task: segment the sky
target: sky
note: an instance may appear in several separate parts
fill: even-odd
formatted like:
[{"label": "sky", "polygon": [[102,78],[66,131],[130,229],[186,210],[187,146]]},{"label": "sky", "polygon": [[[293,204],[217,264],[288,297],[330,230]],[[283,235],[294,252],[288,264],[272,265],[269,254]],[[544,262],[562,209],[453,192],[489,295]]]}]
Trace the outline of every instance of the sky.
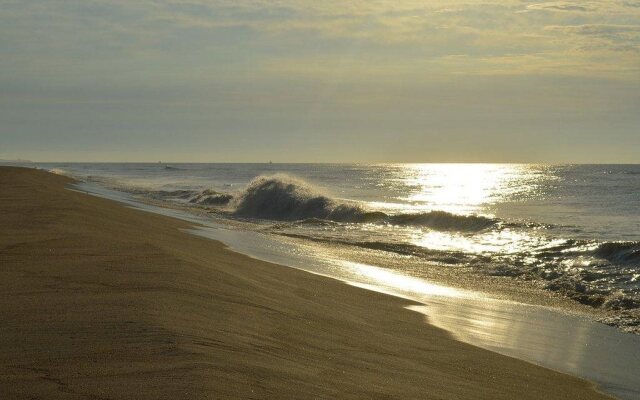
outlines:
[{"label": "sky", "polygon": [[525,162],[640,163],[640,0],[560,1],[467,0],[427,1],[401,0],[200,0],[184,1],[0,0],[0,157],[50,161],[331,162]]}]

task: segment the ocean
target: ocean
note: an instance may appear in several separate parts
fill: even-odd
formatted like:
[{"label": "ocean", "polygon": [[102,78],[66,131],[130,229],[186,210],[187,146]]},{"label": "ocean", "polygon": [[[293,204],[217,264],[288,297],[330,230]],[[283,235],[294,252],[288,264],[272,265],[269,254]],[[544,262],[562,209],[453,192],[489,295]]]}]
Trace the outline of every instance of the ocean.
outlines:
[{"label": "ocean", "polygon": [[595,310],[600,321],[628,332],[640,333],[640,165],[430,164],[176,164],[154,163],[54,163],[35,166],[130,194],[143,201],[170,208],[179,208],[237,229],[301,241],[355,262],[364,261],[411,276],[440,280],[471,290],[478,282],[490,282],[490,287],[498,291],[500,286],[530,288],[572,300]]}]

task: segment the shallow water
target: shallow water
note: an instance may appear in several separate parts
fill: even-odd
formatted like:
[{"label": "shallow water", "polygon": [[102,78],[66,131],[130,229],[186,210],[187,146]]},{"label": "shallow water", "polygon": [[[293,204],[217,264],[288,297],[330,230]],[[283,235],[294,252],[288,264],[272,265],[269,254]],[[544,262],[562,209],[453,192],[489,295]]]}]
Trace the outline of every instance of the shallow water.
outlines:
[{"label": "shallow water", "polygon": [[357,286],[407,298],[423,304],[409,308],[424,314],[428,322],[448,331],[457,339],[491,350],[594,381],[602,390],[625,399],[640,399],[640,335],[633,335],[579,316],[546,307],[530,305],[496,298],[470,290],[462,290],[440,285],[393,270],[331,257],[310,242],[249,230],[238,229],[206,216],[198,216],[188,212],[141,203],[128,194],[110,190],[94,184],[85,183],[76,185],[76,189],[119,201],[144,210],[163,214],[200,224],[201,228],[189,230],[194,234],[221,241],[234,250],[256,258],[289,266],[341,280]]}]

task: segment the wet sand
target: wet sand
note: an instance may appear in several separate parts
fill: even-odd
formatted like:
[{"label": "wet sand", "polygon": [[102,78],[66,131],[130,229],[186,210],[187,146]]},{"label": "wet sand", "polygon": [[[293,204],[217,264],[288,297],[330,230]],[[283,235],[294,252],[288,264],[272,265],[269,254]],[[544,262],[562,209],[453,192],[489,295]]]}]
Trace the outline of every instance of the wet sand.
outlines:
[{"label": "wet sand", "polygon": [[398,298],[353,287],[336,280],[252,259],[225,249],[221,243],[184,233],[189,223],[124,207],[120,204],[65,189],[72,180],[41,171],[0,167],[0,398],[114,399],[287,398],[553,399],[603,399],[608,397],[595,391],[591,383],[457,341],[444,331],[424,323],[423,315],[403,308],[415,304]]}]

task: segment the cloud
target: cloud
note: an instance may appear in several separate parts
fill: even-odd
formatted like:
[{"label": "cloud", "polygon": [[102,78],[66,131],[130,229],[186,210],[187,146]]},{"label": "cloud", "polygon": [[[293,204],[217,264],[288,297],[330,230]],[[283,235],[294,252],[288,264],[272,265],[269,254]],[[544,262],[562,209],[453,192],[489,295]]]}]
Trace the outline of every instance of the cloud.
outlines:
[{"label": "cloud", "polygon": [[529,5],[525,8],[528,10],[561,11],[562,12],[586,12],[593,11],[594,7],[587,5],[583,2],[579,3],[565,2],[546,2],[542,3],[538,3]]},{"label": "cloud", "polygon": [[[635,52],[638,47],[636,24],[640,19],[638,1],[601,0],[596,2],[495,0],[407,1],[327,0],[322,2],[307,0],[248,0],[244,1],[158,0],[131,3],[127,1],[59,1],[41,2],[25,0],[10,2],[0,17],[0,66],[18,76],[37,71],[36,80],[44,75],[37,65],[46,66],[50,75],[70,75],[104,76],[103,70],[123,71],[120,76],[195,79],[229,79],[234,74],[238,79],[262,65],[305,66],[308,59],[353,59],[362,64],[368,63],[373,75],[400,76],[413,68],[398,68],[397,65],[420,65],[428,71],[449,64],[447,57],[463,56],[466,63],[451,70],[456,74],[566,73],[566,64],[582,64],[580,71],[613,71],[612,65],[618,64],[623,72],[640,63],[638,59],[623,53]],[[315,72],[324,64],[308,67]]]},{"label": "cloud", "polygon": [[550,26],[545,27],[545,31],[555,32],[561,34],[565,40],[571,41],[584,50],[592,50],[603,49],[611,51],[624,52],[633,52],[640,53],[640,25],[593,24]]},{"label": "cloud", "polygon": [[593,36],[601,38],[616,39],[633,37],[640,34],[640,25],[625,25],[603,24],[585,24],[581,25],[546,26],[545,30],[589,36]]}]

